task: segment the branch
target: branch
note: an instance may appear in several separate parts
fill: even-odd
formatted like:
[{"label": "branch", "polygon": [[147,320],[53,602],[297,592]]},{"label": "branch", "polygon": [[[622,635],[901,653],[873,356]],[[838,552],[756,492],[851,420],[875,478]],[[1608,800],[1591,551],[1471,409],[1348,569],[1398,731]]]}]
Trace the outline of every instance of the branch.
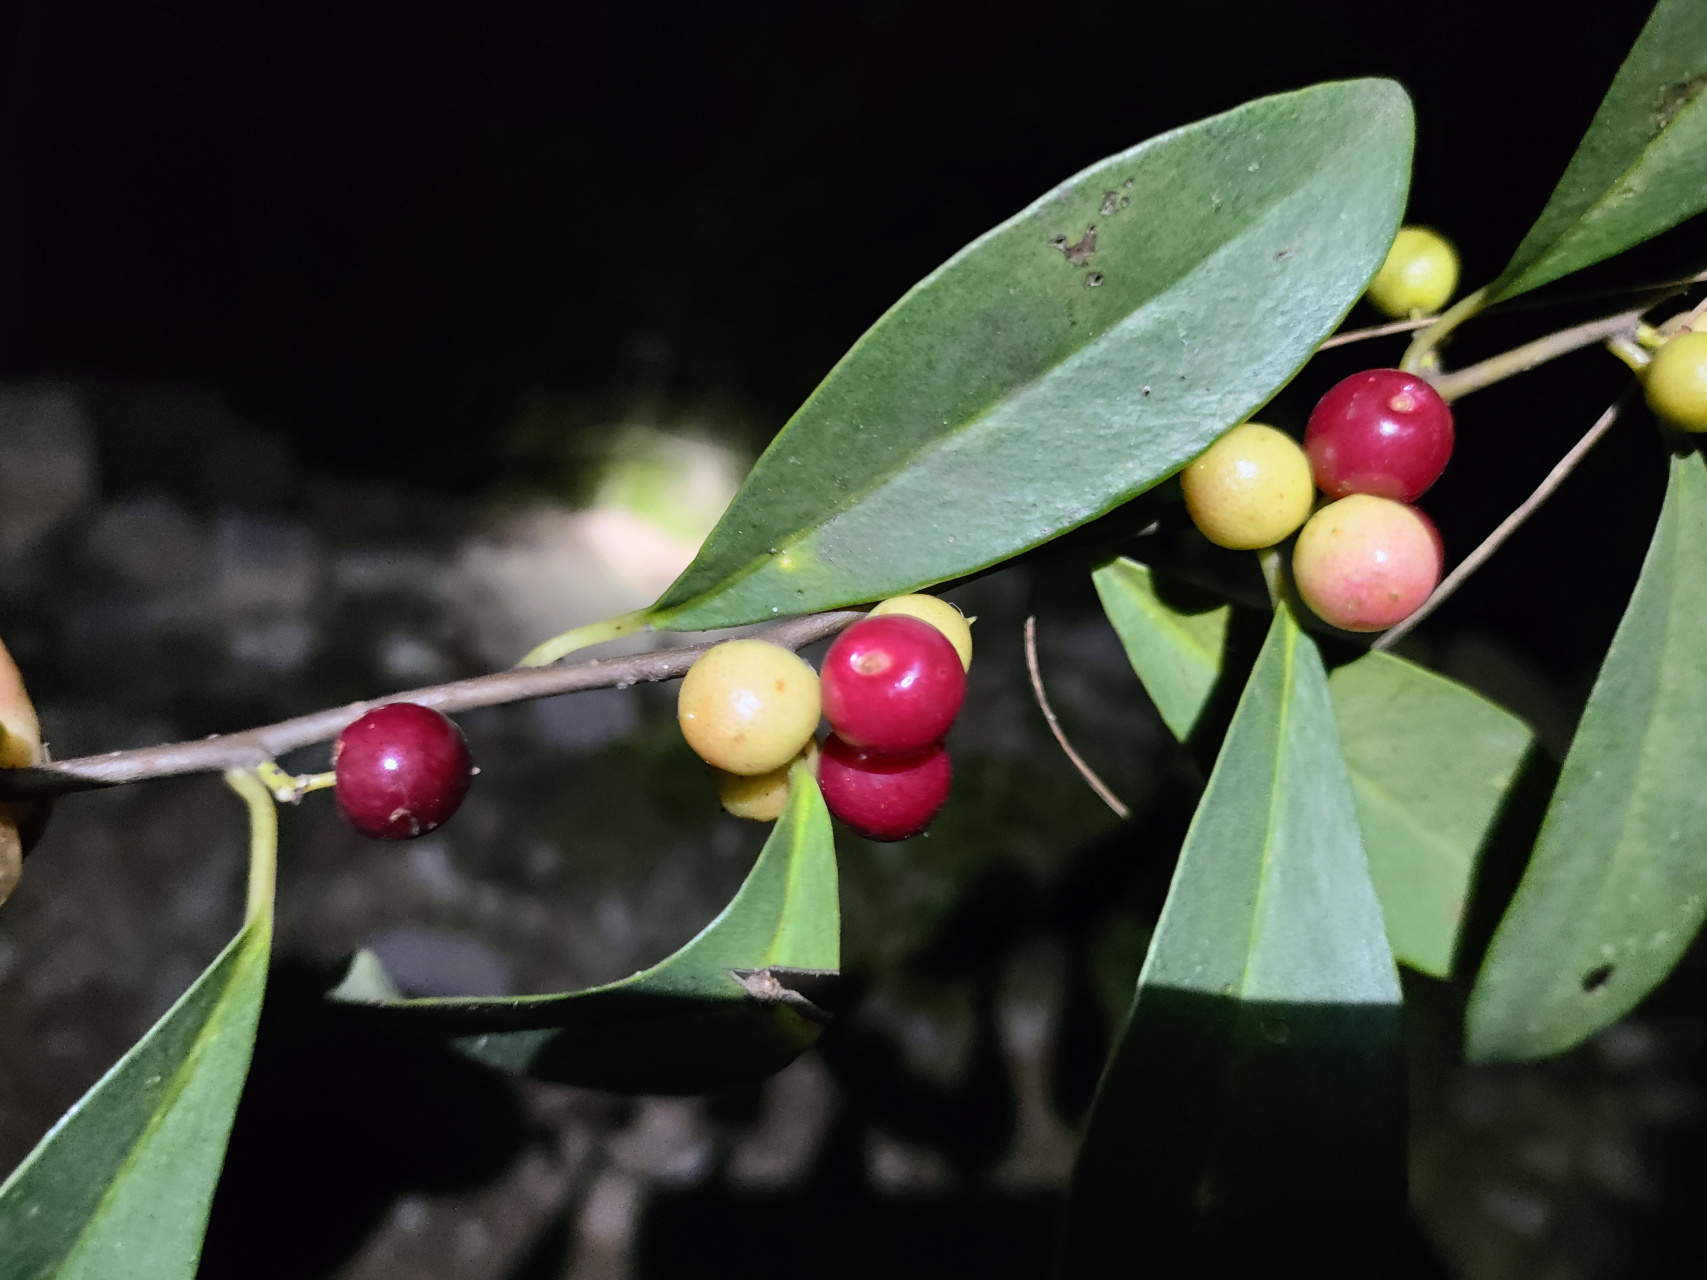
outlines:
[{"label": "branch", "polygon": [[1444,580],[1418,609],[1375,641],[1372,649],[1388,651],[1432,613],[1496,552],[1500,547],[1554,492],[1588,452],[1613,425],[1632,396],[1633,389],[1627,391],[1605,411],[1591,428],[1555,466],[1532,494],[1515,510]]},{"label": "branch", "polygon": [[1622,334],[1633,333],[1637,322],[1643,313],[1664,298],[1649,299],[1641,306],[1550,334],[1453,373],[1434,376],[1431,380],[1442,398],[1451,401],[1569,353]]},{"label": "branch", "polygon": [[[621,688],[680,677],[716,641],[622,658],[544,667],[520,668],[345,705],[249,730],[197,740],[60,761],[33,767],[0,771],[0,800],[44,796],[185,774],[255,768],[293,750],[336,738],[348,725],[373,708],[394,702],[413,702],[448,714],[598,688]],[[752,633],[755,637],[794,651],[836,633],[864,616],[863,612],[843,610],[794,618]]]},{"label": "branch", "polygon": [[1095,792],[1121,820],[1131,817],[1129,808],[1115,796],[1070,744],[1048,702],[1040,674],[1035,641],[1035,616],[1028,616],[1024,630],[1025,650],[1032,688],[1037,702],[1055,738],[1065,754]]},{"label": "branch", "polygon": [[1322,341],[1317,348],[1318,352],[1362,341],[1411,331],[1431,325],[1437,317],[1426,316],[1413,319],[1400,320],[1376,326],[1336,334]]}]

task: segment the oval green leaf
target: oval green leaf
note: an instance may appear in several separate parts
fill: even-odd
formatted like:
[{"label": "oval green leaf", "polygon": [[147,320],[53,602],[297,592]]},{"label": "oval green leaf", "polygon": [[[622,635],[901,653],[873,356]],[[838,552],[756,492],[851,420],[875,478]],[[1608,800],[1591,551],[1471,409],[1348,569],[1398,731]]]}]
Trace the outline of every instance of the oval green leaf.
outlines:
[{"label": "oval green leaf", "polygon": [[839,919],[836,858],[828,812],[811,773],[796,766],[787,807],[737,894],[721,914],[684,947],[657,964],[620,981],[579,992],[506,998],[399,999],[372,955],[360,954],[331,998],[387,1020],[401,1032],[454,1040],[462,1051],[491,1065],[552,1081],[631,1093],[702,1093],[762,1078],[780,1069],[815,1041],[826,1017],[813,998],[833,979],[839,966]]},{"label": "oval green leaf", "polygon": [[1220,677],[1232,606],[1223,604],[1192,613],[1173,607],[1158,596],[1150,568],[1123,556],[1095,570],[1092,579],[1107,616],[1117,632],[1133,668],[1167,726],[1182,743],[1190,736]]},{"label": "oval green leaf", "polygon": [[1405,1103],[1398,1047],[1400,990],[1368,872],[1325,675],[1315,646],[1282,608],[1258,657],[1183,848],[1124,1029],[1099,1087],[1072,1179],[1066,1275],[1090,1277],[1132,1274],[1136,1258],[1157,1275],[1223,1275],[1233,1263],[1310,1262],[1351,1256],[1345,1232],[1393,1230],[1404,1215]]},{"label": "oval green leaf", "polygon": [[1533,734],[1521,720],[1465,686],[1388,653],[1372,652],[1334,671],[1328,682],[1352,785],[1360,828],[1394,956],[1400,962],[1437,977],[1450,977],[1478,860],[1519,769],[1532,746]]},{"label": "oval green leaf", "polygon": [[250,807],[252,830],[248,913],[244,927],[192,986],[134,1047],[67,1113],[0,1188],[0,1274],[11,1280],[189,1280],[196,1274],[207,1218],[250,1059],[265,986],[271,942],[276,826],[272,797],[251,774],[227,775]]},{"label": "oval green leaf", "polygon": [[1621,68],[1549,202],[1500,277],[1487,291],[1486,303],[1510,298],[1631,248],[1707,207],[1707,109],[1700,91],[1707,86],[1707,7],[1698,0],[1660,0]]},{"label": "oval green leaf", "polygon": [[694,562],[651,610],[654,625],[681,630],[716,628],[876,599],[951,579],[998,562],[1104,513],[1173,473],[1282,387],[1348,310],[1385,256],[1406,198],[1413,128],[1409,98],[1391,81],[1358,79],[1264,99],[1159,136],[1083,171],[968,246],[907,293],[850,350],[771,444]]},{"label": "oval green leaf", "polygon": [[1496,932],[1471,997],[1467,1017],[1467,1055],[1474,1061],[1534,1058],[1563,1052],[1628,1012],[1672,970],[1707,916],[1707,644],[1707,469],[1699,454],[1673,459],[1666,499],[1633,596],[1617,630],[1569,750],[1528,868]]}]

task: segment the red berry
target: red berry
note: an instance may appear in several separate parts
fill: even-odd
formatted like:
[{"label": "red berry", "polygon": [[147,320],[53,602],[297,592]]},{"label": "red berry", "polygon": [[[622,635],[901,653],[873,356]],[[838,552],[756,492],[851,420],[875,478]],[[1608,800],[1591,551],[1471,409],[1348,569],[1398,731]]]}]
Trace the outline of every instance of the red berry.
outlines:
[{"label": "red berry", "polygon": [[932,822],[947,798],[953,773],[947,751],[938,743],[908,755],[879,754],[854,747],[832,734],[823,745],[819,769],[819,785],[829,811],[862,837],[881,842],[900,841],[919,834]]},{"label": "red berry", "polygon": [[1412,503],[1436,481],[1450,457],[1454,437],[1452,411],[1434,388],[1420,377],[1395,369],[1373,369],[1352,375],[1331,388],[1311,412],[1304,444],[1317,486],[1331,497],[1366,494]]},{"label": "red berry", "polygon": [[437,711],[412,703],[391,703],[368,712],[345,729],[334,746],[335,794],[340,810],[355,829],[370,838],[396,840],[415,838],[440,826],[456,813],[468,790],[473,768],[469,749],[457,725]]},{"label": "red berry", "polygon": [[823,711],[832,728],[847,743],[869,751],[900,754],[917,751],[939,740],[951,725],[964,700],[966,677],[957,651],[940,630],[912,616],[887,613],[862,620],[842,633],[827,652],[820,675]]}]

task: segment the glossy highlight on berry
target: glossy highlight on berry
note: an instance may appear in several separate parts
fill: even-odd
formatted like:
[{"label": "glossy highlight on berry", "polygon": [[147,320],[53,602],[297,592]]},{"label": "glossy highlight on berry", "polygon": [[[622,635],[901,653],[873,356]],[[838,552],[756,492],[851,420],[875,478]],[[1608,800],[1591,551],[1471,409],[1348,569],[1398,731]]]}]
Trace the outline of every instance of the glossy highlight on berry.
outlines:
[{"label": "glossy highlight on berry", "polygon": [[402,840],[414,838],[436,829],[454,815],[466,795],[474,769],[466,741],[455,724],[436,710],[403,701],[373,709],[347,727],[332,748],[336,803],[355,830],[373,839]]},{"label": "glossy highlight on berry", "polygon": [[907,755],[888,755],[859,750],[832,734],[825,742],[819,769],[819,785],[829,811],[857,834],[878,842],[895,842],[919,835],[930,825],[946,801],[952,782],[952,768],[947,751],[938,743]]},{"label": "glossy highlight on berry", "polygon": [[950,728],[965,698],[966,672],[952,643],[935,627],[912,616],[888,614],[866,618],[841,633],[825,656],[821,675],[824,716],[838,735],[850,745],[877,752],[909,753],[938,741]]},{"label": "glossy highlight on berry", "polygon": [[1433,386],[1421,377],[1397,369],[1369,369],[1350,376],[1329,389],[1311,413],[1304,442],[1316,485],[1330,497],[1368,494],[1410,504],[1434,484],[1450,459],[1455,438],[1452,411]]}]

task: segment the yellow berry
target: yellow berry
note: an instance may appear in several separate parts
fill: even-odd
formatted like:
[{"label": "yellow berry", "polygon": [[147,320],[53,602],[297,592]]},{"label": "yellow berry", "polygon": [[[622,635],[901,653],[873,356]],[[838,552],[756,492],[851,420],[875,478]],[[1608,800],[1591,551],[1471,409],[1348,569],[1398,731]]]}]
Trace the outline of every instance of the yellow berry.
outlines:
[{"label": "yellow berry", "polygon": [[809,739],[806,747],[785,765],[763,774],[747,776],[717,770],[715,777],[718,796],[723,808],[735,817],[772,823],[781,816],[788,800],[790,772],[796,762],[804,761],[811,773],[817,776],[819,751],[817,741]]},{"label": "yellow berry", "polygon": [[1656,416],[1673,428],[1689,432],[1707,432],[1707,332],[1684,332],[1668,340],[1654,356],[1645,373],[1644,386],[1647,403]]},{"label": "yellow berry", "polygon": [[1303,449],[1288,435],[1264,424],[1247,423],[1229,431],[1180,474],[1187,508],[1198,528],[1215,544],[1232,549],[1259,549],[1275,545],[1299,527],[1309,515],[1314,492],[1310,463]]},{"label": "yellow berry", "polygon": [[924,594],[910,594],[886,599],[872,608],[871,615],[898,614],[915,617],[932,625],[950,641],[962,661],[963,669],[969,670],[972,654],[970,622],[956,606],[938,597]]},{"label": "yellow berry", "polygon": [[693,664],[683,681],[678,698],[678,720],[688,744],[703,760],[727,772],[749,776],[767,773],[791,761],[812,735],[820,718],[819,680],[812,668],[794,653],[765,641],[748,639],[723,642],[705,653]]},{"label": "yellow berry", "polygon": [[1377,309],[1392,317],[1403,318],[1416,311],[1431,313],[1439,311],[1452,296],[1457,286],[1460,260],[1452,244],[1438,233],[1425,227],[1411,226],[1399,230],[1384,263],[1368,287],[1367,298]]}]

